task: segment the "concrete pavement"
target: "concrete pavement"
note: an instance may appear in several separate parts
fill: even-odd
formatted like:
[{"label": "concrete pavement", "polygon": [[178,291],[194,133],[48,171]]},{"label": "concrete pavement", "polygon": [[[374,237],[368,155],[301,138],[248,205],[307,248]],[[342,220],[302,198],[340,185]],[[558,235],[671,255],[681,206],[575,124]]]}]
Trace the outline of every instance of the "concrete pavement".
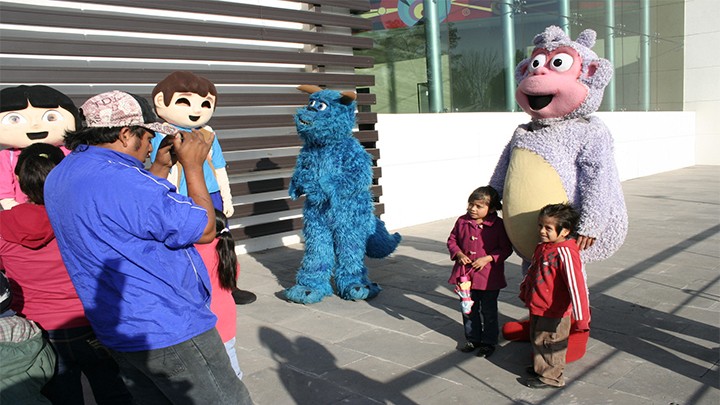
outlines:
[{"label": "concrete pavement", "polygon": [[[610,260],[587,265],[593,320],[587,354],[566,368],[567,386],[560,390],[534,390],[518,384],[532,353],[529,343],[503,341],[489,360],[459,352],[456,347],[464,341],[458,299],[446,281],[452,267],[444,244],[455,218],[399,229],[405,240],[391,258],[367,261],[371,279],[384,287],[379,296],[367,302],[348,302],[334,296],[316,304],[305,306],[284,301],[282,289],[292,286],[304,249],[302,244],[240,256],[240,287],[258,294],[257,302],[238,307],[237,349],[244,380],[256,404],[604,404],[719,404],[720,302],[720,166],[697,166],[623,182],[630,219],[630,231],[624,246]],[[505,268],[509,286],[500,293],[500,323],[524,317],[527,313],[517,297],[521,260],[513,254]],[[432,195],[419,200],[432,210]]]}]

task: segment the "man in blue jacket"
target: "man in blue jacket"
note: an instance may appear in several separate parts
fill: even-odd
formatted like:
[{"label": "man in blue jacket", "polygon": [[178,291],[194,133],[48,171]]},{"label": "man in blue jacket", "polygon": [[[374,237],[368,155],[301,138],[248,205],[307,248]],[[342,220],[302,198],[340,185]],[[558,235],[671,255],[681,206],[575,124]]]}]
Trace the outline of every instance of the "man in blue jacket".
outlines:
[{"label": "man in blue jacket", "polygon": [[[158,123],[148,101],[125,92],[113,91],[92,97],[80,107],[86,127],[66,134],[65,143],[73,152],[49,174],[45,188],[46,207],[67,269],[98,339],[110,349],[134,398],[140,403],[185,403],[252,404],[247,388],[236,376],[215,327],[216,318],[209,308],[211,286],[207,271],[193,244],[211,242],[216,234],[213,206],[204,182],[202,168],[210,146],[196,131],[179,135],[167,125]],[[188,185],[188,197],[183,196],[165,179],[171,166],[171,147],[183,165]],[[156,131],[174,136],[172,143],[162,148],[152,166],[146,171],[144,162],[152,150],[150,141]]]}]

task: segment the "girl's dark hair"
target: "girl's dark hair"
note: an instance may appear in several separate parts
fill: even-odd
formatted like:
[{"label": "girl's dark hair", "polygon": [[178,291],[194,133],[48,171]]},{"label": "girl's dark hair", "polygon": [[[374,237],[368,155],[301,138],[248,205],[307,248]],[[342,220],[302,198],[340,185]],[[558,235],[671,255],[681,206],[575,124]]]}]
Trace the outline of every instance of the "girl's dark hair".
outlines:
[{"label": "girl's dark hair", "polygon": [[21,191],[27,195],[29,201],[39,205],[44,205],[44,186],[47,176],[50,172],[64,157],[64,153],[57,147],[53,145],[42,143],[35,143],[23,149],[18,158],[18,164],[15,169]]},{"label": "girl's dark hair", "polygon": [[237,278],[237,257],[235,251],[235,245],[233,237],[226,225],[227,218],[222,212],[216,209],[215,211],[216,219],[216,236],[219,240],[216,246],[216,251],[219,257],[218,272],[219,282],[221,287],[227,290],[231,290],[236,286]]},{"label": "girl's dark hair", "polygon": [[468,203],[477,200],[486,200],[488,207],[491,211],[498,211],[502,210],[502,206],[498,192],[492,187],[488,185],[488,186],[479,187],[472,192],[468,198]]},{"label": "girl's dark hair", "polygon": [[576,236],[577,229],[579,222],[580,216],[579,212],[572,207],[569,203],[562,203],[558,204],[550,204],[543,207],[540,211],[539,218],[546,217],[555,219],[557,224],[556,231],[559,233],[562,229],[566,229],[570,231],[569,236],[573,237]]},{"label": "girl's dark hair", "polygon": [[82,125],[78,109],[73,102],[68,96],[53,88],[42,85],[35,85],[31,86],[23,85],[6,88],[0,90],[0,112],[23,110],[31,106],[38,108],[61,108],[66,110],[72,114],[75,119],[75,129],[81,128]]},{"label": "girl's dark hair", "polygon": [[[115,142],[118,138],[121,130],[124,127],[85,127],[72,132],[66,132],[64,140],[65,147],[70,150],[74,150],[78,147],[84,145],[96,145]],[[129,129],[133,135],[141,138],[147,130],[145,128],[138,126],[130,126]]]}]

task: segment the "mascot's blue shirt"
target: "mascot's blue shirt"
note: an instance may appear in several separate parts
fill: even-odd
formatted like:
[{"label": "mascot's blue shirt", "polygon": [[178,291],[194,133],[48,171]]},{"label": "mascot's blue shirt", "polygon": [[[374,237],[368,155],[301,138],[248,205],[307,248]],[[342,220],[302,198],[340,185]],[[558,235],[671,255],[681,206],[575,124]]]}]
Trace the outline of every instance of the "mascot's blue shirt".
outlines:
[{"label": "mascot's blue shirt", "polygon": [[91,146],[86,148],[81,146],[62,161],[48,176],[45,187],[46,208],[68,271],[96,335],[103,344],[116,351],[129,352],[162,348],[178,344],[215,327],[216,318],[209,308],[211,286],[207,271],[193,243],[199,240],[207,223],[207,212],[187,198],[174,192],[175,188],[167,180],[158,178],[144,169],[143,163],[131,156],[105,148]]}]

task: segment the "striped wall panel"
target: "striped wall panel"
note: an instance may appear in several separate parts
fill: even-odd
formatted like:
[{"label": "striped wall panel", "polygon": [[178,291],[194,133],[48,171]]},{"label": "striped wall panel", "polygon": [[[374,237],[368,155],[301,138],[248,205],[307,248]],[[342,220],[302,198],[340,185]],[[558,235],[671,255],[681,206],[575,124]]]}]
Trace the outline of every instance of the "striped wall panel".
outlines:
[{"label": "striped wall panel", "polygon": [[[209,124],[216,130],[227,161],[236,212],[229,222],[237,240],[244,243],[253,238],[299,233],[302,226],[302,200],[292,202],[287,196],[287,187],[301,143],[296,134],[292,119],[295,109],[307,102],[307,96],[294,88],[301,84],[314,84],[339,90],[373,86],[375,77],[355,74],[355,68],[373,67],[373,58],[354,56],[354,50],[372,48],[372,40],[354,36],[353,31],[371,29],[368,21],[356,15],[369,9],[368,0],[318,0],[314,1],[268,0],[206,0],[184,1],[102,0],[68,1],[36,0],[3,0],[0,4],[0,87],[28,84],[46,84],[66,93],[79,105],[92,95],[116,89],[132,92],[149,98],[153,85],[174,70],[190,70],[213,81],[219,92],[217,109]],[[377,161],[380,153],[377,149],[376,114],[369,112],[376,99],[373,94],[359,93],[356,136]],[[373,195],[378,199],[382,192],[377,180],[381,175],[381,168],[374,167]],[[376,212],[379,216],[384,209],[378,202]]]}]

